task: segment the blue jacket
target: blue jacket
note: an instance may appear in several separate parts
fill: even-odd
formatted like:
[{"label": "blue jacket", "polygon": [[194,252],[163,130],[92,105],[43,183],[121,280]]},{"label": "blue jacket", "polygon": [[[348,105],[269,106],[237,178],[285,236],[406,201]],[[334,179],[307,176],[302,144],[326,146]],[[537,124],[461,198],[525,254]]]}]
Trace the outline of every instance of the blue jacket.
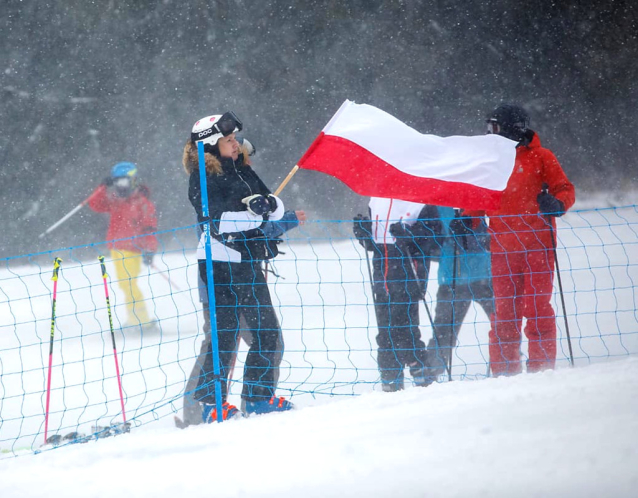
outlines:
[{"label": "blue jacket", "polygon": [[289,230],[298,226],[299,225],[299,221],[294,210],[287,210],[279,221],[267,221],[262,228],[265,237],[271,239],[279,237]]},{"label": "blue jacket", "polygon": [[483,219],[478,228],[474,230],[474,234],[465,236],[465,244],[461,237],[456,244],[449,228],[450,222],[455,217],[454,208],[444,207],[438,207],[439,213],[443,227],[443,240],[441,244],[441,255],[439,260],[438,281],[439,285],[451,285],[453,272],[455,244],[457,248],[457,274],[456,285],[465,285],[482,280],[491,280],[491,256],[489,251],[490,243],[490,237],[487,231],[487,225]]}]

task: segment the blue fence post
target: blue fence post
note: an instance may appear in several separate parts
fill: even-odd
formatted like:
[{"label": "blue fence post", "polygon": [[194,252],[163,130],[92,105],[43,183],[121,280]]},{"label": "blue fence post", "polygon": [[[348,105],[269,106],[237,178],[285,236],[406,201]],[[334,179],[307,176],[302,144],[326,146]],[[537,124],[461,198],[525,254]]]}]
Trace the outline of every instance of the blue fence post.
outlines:
[{"label": "blue fence post", "polygon": [[[222,422],[223,418],[222,407],[221,380],[221,373],[216,318],[216,303],[215,301],[213,271],[210,238],[210,234],[211,220],[204,223],[204,233],[207,279],[208,284],[207,288],[209,303],[211,334],[211,346],[213,358],[216,412],[217,416],[217,422]],[[201,196],[202,208],[202,213],[205,218],[209,218],[209,211],[205,162],[204,151],[204,145],[201,141],[197,143],[199,164]]]}]

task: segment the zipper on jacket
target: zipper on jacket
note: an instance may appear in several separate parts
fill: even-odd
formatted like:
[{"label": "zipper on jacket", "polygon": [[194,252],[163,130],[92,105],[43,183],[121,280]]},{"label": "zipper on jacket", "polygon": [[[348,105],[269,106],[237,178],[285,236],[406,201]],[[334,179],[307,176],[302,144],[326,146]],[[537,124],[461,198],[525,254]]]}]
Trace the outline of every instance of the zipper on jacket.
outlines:
[{"label": "zipper on jacket", "polygon": [[242,178],[238,171],[236,167],[235,160],[231,159],[233,163],[233,167],[236,174],[239,178],[248,188],[250,192],[250,195],[254,194],[253,193],[252,189],[248,183]]}]

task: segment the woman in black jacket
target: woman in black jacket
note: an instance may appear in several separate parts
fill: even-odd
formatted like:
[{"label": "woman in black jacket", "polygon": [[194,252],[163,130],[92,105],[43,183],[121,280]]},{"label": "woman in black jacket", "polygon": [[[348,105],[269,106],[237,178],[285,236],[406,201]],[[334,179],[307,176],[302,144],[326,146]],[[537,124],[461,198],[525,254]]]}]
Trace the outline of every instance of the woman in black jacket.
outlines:
[{"label": "woman in black jacket", "polygon": [[[275,379],[277,347],[283,348],[279,323],[275,313],[261,263],[277,254],[276,244],[266,238],[262,230],[265,222],[280,220],[284,213],[283,201],[273,195],[250,166],[247,153],[236,140],[235,133],[241,131],[243,125],[231,111],[221,115],[208,116],[196,122],[183,152],[183,165],[189,176],[189,198],[201,223],[210,221],[210,227],[217,333],[220,359],[223,412],[224,419],[240,415],[239,410],[226,402],[228,377],[239,335],[240,319],[243,315],[254,338],[246,359],[243,380],[242,399],[246,401],[246,413],[255,414],[289,410],[294,405],[283,398],[275,397]],[[195,396],[203,405],[203,420],[210,423],[218,418],[215,409],[215,379],[213,367],[212,348],[209,348]],[[200,140],[204,145],[209,217],[203,216],[197,144]],[[204,282],[208,282],[205,258],[204,237],[203,233],[197,252],[200,275]]]}]

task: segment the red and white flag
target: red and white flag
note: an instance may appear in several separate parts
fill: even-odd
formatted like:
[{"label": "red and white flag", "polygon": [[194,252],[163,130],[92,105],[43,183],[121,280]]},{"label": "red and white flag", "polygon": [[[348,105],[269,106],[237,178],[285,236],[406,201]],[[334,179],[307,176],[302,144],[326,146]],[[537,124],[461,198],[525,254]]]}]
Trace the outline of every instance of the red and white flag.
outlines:
[{"label": "red and white flag", "polygon": [[514,167],[516,142],[497,135],[439,137],[420,133],[389,114],[375,107],[346,100],[297,164],[301,168],[319,171],[338,178],[356,192],[364,196],[392,198],[415,202],[472,209],[496,209],[499,205],[501,195],[507,184]]}]

